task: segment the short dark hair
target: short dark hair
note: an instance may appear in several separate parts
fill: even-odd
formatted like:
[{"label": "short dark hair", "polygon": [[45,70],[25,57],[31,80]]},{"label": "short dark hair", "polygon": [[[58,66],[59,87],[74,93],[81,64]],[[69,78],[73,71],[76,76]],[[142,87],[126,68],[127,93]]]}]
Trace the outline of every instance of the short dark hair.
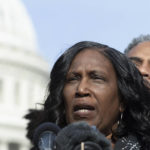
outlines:
[{"label": "short dark hair", "polygon": [[135,38],[132,38],[134,39],[130,42],[132,43],[129,43],[129,44],[125,50],[124,53],[127,54],[128,54],[129,51],[140,43],[148,41],[150,41],[150,34],[144,35],[143,34]]},{"label": "short dark hair", "polygon": [[106,45],[94,42],[87,41],[83,41],[78,43],[74,45],[62,54],[59,58],[54,65],[50,75],[49,94],[44,104],[44,110],[31,110],[25,117],[30,120],[28,126],[28,130],[27,137],[32,141],[34,129],[40,124],[48,121],[53,122],[57,124],[61,127],[63,127],[67,125],[65,116],[65,112],[64,99],[62,94],[66,79],[66,76],[73,59],[79,52],[86,49],[97,50],[106,57],[112,64],[116,73],[117,79],[118,88],[120,99],[124,106],[124,110],[123,117],[120,121],[119,127],[118,127],[116,132],[113,133],[113,137],[117,137],[118,138],[132,134],[136,135],[141,142],[145,144],[150,142],[150,130],[149,131],[146,129],[150,129],[150,121],[148,118],[149,114],[150,104],[150,96],[149,89],[144,84],[143,78],[137,69],[132,63],[125,55],[114,49]]}]

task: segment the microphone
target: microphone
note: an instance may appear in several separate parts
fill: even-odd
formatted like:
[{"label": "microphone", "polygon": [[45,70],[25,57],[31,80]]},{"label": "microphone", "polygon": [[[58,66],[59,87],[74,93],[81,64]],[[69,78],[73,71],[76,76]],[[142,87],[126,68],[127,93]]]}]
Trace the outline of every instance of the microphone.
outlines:
[{"label": "microphone", "polygon": [[83,122],[77,122],[69,125],[62,129],[57,135],[55,141],[56,145],[56,149],[59,150],[111,150],[111,144],[109,140],[101,133],[99,131],[95,126],[90,127],[87,123]]},{"label": "microphone", "polygon": [[36,128],[33,136],[33,142],[35,147],[39,150],[52,150],[56,149],[55,145],[55,141],[54,143],[57,134],[60,130],[60,128],[55,124],[50,122],[46,122],[42,124]]}]

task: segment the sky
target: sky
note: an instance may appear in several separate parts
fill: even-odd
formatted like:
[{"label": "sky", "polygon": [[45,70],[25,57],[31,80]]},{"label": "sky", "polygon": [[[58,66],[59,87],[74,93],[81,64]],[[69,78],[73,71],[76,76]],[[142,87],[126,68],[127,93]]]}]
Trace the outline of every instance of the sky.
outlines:
[{"label": "sky", "polygon": [[150,0],[22,0],[32,20],[37,35],[39,50],[41,54],[48,62],[52,66],[59,56],[68,48],[74,44],[80,41],[84,41],[88,40],[97,42],[108,45],[122,52],[123,52],[131,40],[141,34],[150,34]]}]

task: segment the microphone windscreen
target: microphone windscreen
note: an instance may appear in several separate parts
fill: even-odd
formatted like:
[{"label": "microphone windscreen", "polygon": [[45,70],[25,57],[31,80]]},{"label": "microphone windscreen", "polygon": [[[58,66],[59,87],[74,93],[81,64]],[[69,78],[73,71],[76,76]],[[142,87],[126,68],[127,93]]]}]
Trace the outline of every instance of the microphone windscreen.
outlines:
[{"label": "microphone windscreen", "polygon": [[37,147],[41,150],[52,150],[54,146],[54,141],[57,134],[60,130],[60,129],[56,124],[49,122],[45,122],[47,123],[44,123],[37,127],[35,130],[33,138],[33,142],[35,146],[36,147]]},{"label": "microphone windscreen", "polygon": [[78,122],[71,124],[62,129],[58,134],[55,140],[56,144],[56,146],[57,150],[81,150],[81,142],[84,142],[84,150],[111,150],[111,146],[110,141],[107,140],[105,136],[101,133],[97,129],[90,126],[87,123],[83,122]]}]

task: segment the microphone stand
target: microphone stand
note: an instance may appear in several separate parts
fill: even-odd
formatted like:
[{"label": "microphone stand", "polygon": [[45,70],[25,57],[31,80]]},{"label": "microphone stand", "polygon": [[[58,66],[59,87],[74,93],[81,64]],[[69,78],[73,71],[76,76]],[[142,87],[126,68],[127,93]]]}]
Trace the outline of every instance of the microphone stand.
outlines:
[{"label": "microphone stand", "polygon": [[84,142],[81,142],[81,150],[84,150]]}]

